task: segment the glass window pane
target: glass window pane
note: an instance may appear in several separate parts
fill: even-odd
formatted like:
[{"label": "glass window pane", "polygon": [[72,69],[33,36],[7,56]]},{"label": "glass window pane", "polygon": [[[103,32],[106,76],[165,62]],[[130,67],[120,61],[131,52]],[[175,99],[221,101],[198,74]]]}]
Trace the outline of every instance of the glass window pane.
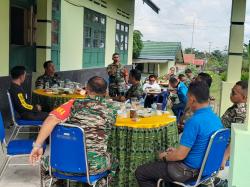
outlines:
[{"label": "glass window pane", "polygon": [[91,28],[89,27],[84,27],[84,37],[86,38],[90,38],[91,36]]},{"label": "glass window pane", "polygon": [[124,50],[124,42],[121,42],[120,45],[120,50]]},{"label": "glass window pane", "polygon": [[125,43],[125,50],[128,50],[128,43]]},{"label": "glass window pane", "polygon": [[118,49],[120,49],[119,43],[120,43],[119,39],[119,35],[117,33],[116,36],[116,42],[115,42],[117,50]]},{"label": "glass window pane", "polygon": [[128,43],[128,36],[125,36],[125,43]]},{"label": "glass window pane", "polygon": [[121,31],[124,31],[124,25],[121,25]]},{"label": "glass window pane", "polygon": [[98,22],[99,19],[98,16],[94,15],[93,18],[93,22]]},{"label": "glass window pane", "polygon": [[99,48],[104,48],[105,46],[105,42],[106,41],[102,40],[101,39]]},{"label": "glass window pane", "polygon": [[125,32],[128,32],[128,26],[125,26]]},{"label": "glass window pane", "polygon": [[123,42],[124,40],[124,35],[121,34],[120,37],[120,42]]},{"label": "glass window pane", "polygon": [[85,41],[84,45],[86,49],[87,48],[91,48],[91,39],[86,38]]},{"label": "glass window pane", "polygon": [[95,48],[99,48],[98,41],[99,40],[95,39],[93,41],[93,47]]},{"label": "glass window pane", "polygon": [[59,5],[60,1],[56,0],[53,0],[52,3],[52,10],[59,11],[59,10],[60,5],[59,7],[60,3]]},{"label": "glass window pane", "polygon": [[95,30],[94,33],[94,37],[95,39],[99,39],[100,37],[99,36],[100,34],[98,30]]},{"label": "glass window pane", "polygon": [[105,18],[102,17],[100,20],[101,24],[104,25],[105,25]]},{"label": "glass window pane", "polygon": [[119,30],[120,30],[120,24],[118,22],[116,25],[116,29]]}]

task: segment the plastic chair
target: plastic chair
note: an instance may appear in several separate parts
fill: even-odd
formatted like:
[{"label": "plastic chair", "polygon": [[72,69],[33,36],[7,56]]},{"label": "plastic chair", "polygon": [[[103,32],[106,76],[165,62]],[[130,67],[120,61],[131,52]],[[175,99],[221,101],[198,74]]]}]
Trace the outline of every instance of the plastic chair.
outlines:
[{"label": "plastic chair", "polygon": [[10,137],[10,140],[14,137],[15,140],[19,133],[27,134],[25,133],[36,133],[38,132],[21,131],[19,131],[23,128],[36,127],[40,127],[42,125],[43,121],[42,121],[19,119],[16,118],[15,112],[12,101],[11,97],[9,92],[7,90],[7,95],[10,108],[12,121],[13,121],[14,127],[13,131]]},{"label": "plastic chair", "polygon": [[[223,129],[216,131],[211,137],[208,145],[206,151],[199,173],[197,180],[192,181],[188,181],[184,183],[174,181],[173,183],[186,187],[194,187],[198,186],[207,182],[211,182],[211,185],[214,186],[213,182],[215,177],[218,173],[222,162],[225,151],[229,141],[230,135],[230,130],[228,129]],[[160,187],[160,183],[161,183],[163,179],[159,179],[158,182],[157,187]]]},{"label": "plastic chair", "polygon": [[88,162],[86,147],[85,135],[84,130],[80,127],[75,125],[67,124],[58,124],[54,129],[50,137],[50,143],[51,141],[50,147],[50,173],[51,177],[49,186],[51,186],[54,178],[67,180],[68,182],[73,180],[74,181],[85,183],[95,186],[96,182],[103,178],[108,176],[109,172],[108,170],[101,173],[95,174],[97,175],[92,175],[89,173]]},{"label": "plastic chair", "polygon": [[[0,179],[1,179],[6,170],[8,166],[19,165],[29,165],[30,167],[30,164],[9,164],[10,160],[15,157],[22,157],[29,156],[30,153],[32,149],[32,146],[33,140],[28,139],[12,140],[7,144],[5,138],[5,134],[2,116],[0,112],[0,141],[4,155],[6,156],[6,160],[5,160],[3,169],[0,172]],[[46,148],[44,144],[44,150]]]}]

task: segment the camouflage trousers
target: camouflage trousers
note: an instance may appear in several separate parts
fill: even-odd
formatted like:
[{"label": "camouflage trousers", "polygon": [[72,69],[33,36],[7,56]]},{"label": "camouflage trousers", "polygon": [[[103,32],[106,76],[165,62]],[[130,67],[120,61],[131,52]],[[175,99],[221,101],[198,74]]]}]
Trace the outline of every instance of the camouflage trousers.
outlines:
[{"label": "camouflage trousers", "polygon": [[[105,187],[112,182],[112,176],[114,176],[116,171],[118,167],[118,161],[109,157],[110,156],[99,155],[96,153],[92,152],[88,152],[87,154],[88,158],[88,162],[89,170],[90,175],[94,175],[98,173],[105,172],[103,171],[109,170],[111,171],[110,175],[108,177],[108,184],[106,179],[103,179],[97,182],[96,187]],[[44,155],[41,160],[40,169],[41,167],[41,181],[47,181],[51,178],[49,174],[49,155]],[[70,187],[84,187],[85,185],[79,182],[72,181],[71,183],[70,181]],[[66,182],[61,181],[60,183],[60,187],[66,186]],[[59,181],[56,180],[53,180],[53,186],[58,186],[55,184]]]}]

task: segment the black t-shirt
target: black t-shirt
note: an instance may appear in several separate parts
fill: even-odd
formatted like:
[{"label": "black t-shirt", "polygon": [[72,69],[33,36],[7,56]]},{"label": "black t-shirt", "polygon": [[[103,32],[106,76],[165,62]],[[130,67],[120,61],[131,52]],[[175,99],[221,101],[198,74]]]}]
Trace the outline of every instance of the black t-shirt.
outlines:
[{"label": "black t-shirt", "polygon": [[24,113],[25,112],[31,112],[36,111],[35,107],[29,103],[25,96],[26,94],[22,86],[20,86],[14,83],[11,83],[9,91],[13,104],[14,109],[20,114]]}]

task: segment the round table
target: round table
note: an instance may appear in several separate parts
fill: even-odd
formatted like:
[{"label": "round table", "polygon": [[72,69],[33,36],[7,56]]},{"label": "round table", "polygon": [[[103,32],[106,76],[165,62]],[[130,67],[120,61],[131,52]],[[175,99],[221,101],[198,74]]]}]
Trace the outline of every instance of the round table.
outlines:
[{"label": "round table", "polygon": [[179,144],[178,132],[176,123],[176,119],[168,114],[164,114],[160,116],[153,116],[144,118],[140,118],[136,123],[129,118],[122,118],[118,117],[115,126],[112,127],[111,134],[109,141],[108,148],[109,152],[119,160],[119,170],[114,178],[112,185],[113,186],[125,187],[129,186],[133,187],[137,186],[137,182],[135,178],[135,171],[138,166],[149,162],[157,160],[158,154],[159,151],[163,151],[170,147],[175,147]]},{"label": "round table", "polygon": [[33,104],[38,104],[42,106],[44,112],[45,111],[49,112],[51,111],[64,103],[73,98],[76,99],[82,99],[86,97],[84,95],[76,94],[56,94],[45,92],[45,90],[43,89],[37,89],[32,92],[32,100]]}]

